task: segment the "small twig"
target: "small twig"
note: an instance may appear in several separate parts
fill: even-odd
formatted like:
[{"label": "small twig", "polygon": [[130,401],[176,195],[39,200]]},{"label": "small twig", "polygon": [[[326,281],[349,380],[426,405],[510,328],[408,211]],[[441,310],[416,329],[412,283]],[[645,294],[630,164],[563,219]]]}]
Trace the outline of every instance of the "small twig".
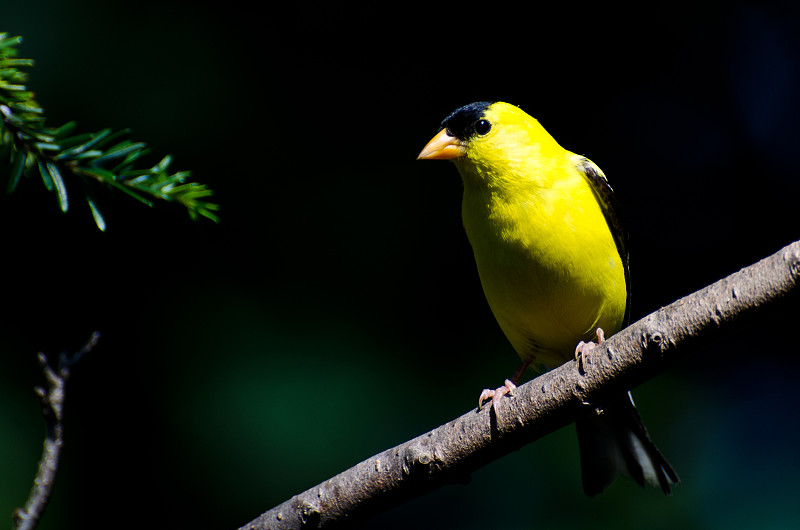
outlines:
[{"label": "small twig", "polygon": [[481,412],[472,411],[423,435],[374,456],[275,507],[244,526],[239,530],[333,528],[360,521],[448,483],[464,482],[474,470],[589,413],[607,393],[635,387],[663,370],[691,345],[697,345],[718,328],[735,329],[730,324],[745,314],[798,290],[800,282],[800,244],[799,240],[767,258],[651,314],[616,334],[592,350],[582,373],[577,362],[568,362],[515,389],[512,398],[504,400],[496,416],[487,407]]},{"label": "small twig", "polygon": [[14,511],[14,530],[31,530],[36,527],[47,505],[53,488],[58,467],[63,443],[63,406],[65,395],[65,385],[70,373],[70,368],[76,363],[97,344],[100,334],[96,331],[81,349],[71,355],[64,352],[59,356],[57,371],[51,367],[47,358],[42,352],[37,355],[49,388],[37,387],[33,390],[39,397],[47,430],[42,453],[34,483],[28,498],[23,507]]}]

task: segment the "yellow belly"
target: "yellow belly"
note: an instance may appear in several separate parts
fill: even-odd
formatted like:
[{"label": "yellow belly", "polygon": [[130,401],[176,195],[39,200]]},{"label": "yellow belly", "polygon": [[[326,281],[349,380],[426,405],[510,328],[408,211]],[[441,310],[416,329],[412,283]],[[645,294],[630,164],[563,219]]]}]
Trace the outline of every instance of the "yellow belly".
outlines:
[{"label": "yellow belly", "polygon": [[463,208],[464,224],[473,249],[484,292],[498,323],[521,358],[543,363],[551,368],[573,358],[575,347],[580,340],[591,340],[597,327],[602,327],[609,336],[620,329],[625,311],[627,296],[624,268],[608,225],[588,185],[579,176],[558,189],[541,191],[530,197],[498,197],[465,189]]}]

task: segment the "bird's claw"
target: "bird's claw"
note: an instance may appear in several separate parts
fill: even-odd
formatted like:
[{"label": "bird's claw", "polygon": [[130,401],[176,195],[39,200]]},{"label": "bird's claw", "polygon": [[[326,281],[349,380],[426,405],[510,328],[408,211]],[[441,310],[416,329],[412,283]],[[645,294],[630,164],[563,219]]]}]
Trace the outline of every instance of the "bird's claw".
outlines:
[{"label": "bird's claw", "polygon": [[597,346],[601,345],[605,340],[603,328],[597,328],[596,333],[598,342],[596,343],[590,341],[588,342],[580,341],[575,350],[575,360],[579,362],[579,367],[583,367],[586,361],[586,356]]},{"label": "bird's claw", "polygon": [[485,389],[480,393],[478,409],[480,411],[485,400],[492,398],[491,399],[491,407],[496,408],[499,401],[506,394],[512,395],[512,391],[516,389],[516,385],[510,380],[506,378],[504,385],[493,390],[491,389]]}]

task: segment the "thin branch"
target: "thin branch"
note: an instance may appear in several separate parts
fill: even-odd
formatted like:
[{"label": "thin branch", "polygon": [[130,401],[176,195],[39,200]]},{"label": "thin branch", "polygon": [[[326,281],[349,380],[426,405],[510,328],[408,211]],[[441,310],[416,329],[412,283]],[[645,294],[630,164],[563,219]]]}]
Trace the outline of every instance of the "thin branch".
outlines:
[{"label": "thin branch", "polygon": [[710,332],[722,327],[731,329],[730,322],[795,290],[800,280],[800,244],[799,240],[767,258],[651,314],[616,334],[590,353],[583,366],[569,362],[519,387],[510,399],[503,399],[496,414],[486,407],[481,412],[474,410],[421,436],[376,455],[275,507],[239,530],[273,529],[328,528],[357,522],[449,483],[466,482],[473,471],[593,411],[595,403],[602,403],[604,394],[637,386],[662,371],[691,346],[708,339]]},{"label": "thin branch", "polygon": [[47,431],[42,453],[34,483],[28,498],[23,507],[15,510],[13,527],[17,530],[31,530],[36,527],[48,503],[53,488],[58,467],[63,443],[63,407],[65,395],[65,385],[70,373],[70,369],[85,354],[93,349],[100,337],[99,333],[95,332],[81,349],[70,356],[63,352],[59,357],[58,369],[54,370],[43,353],[38,353],[38,359],[48,384],[47,391],[42,387],[36,387],[35,392],[39,396]]}]

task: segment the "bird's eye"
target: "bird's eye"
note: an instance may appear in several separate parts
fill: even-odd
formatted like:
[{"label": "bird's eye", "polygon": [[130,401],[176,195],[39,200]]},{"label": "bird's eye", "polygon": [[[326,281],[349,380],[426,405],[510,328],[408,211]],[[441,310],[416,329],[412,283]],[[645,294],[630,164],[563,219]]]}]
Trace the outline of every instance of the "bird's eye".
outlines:
[{"label": "bird's eye", "polygon": [[484,119],[480,119],[474,123],[474,128],[476,132],[480,135],[484,135],[488,133],[491,129],[491,124],[488,120]]}]

